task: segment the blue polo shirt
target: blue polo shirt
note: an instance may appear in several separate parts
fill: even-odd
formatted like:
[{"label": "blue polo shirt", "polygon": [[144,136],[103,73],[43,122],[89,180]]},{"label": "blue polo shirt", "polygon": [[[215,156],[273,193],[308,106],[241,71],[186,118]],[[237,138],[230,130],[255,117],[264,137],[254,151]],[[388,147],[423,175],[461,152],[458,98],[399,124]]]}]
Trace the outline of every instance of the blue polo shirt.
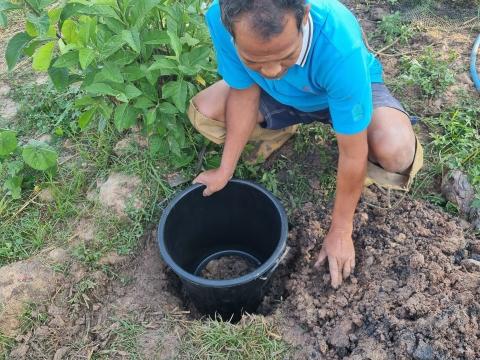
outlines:
[{"label": "blue polo shirt", "polygon": [[329,108],[335,132],[347,135],[359,133],[367,128],[371,120],[373,110],[371,82],[382,83],[382,65],[367,49],[363,41],[360,25],[353,14],[337,0],[309,0],[311,11],[308,23],[303,30],[304,42],[301,56],[295,65],[291,67],[281,79],[275,80],[265,79],[261,74],[250,69],[239,58],[233,39],[222,23],[219,2],[215,0],[207,11],[206,20],[216,52],[219,73],[231,88],[246,89],[256,83],[266,92],[280,103],[291,106],[303,112],[312,112]]}]

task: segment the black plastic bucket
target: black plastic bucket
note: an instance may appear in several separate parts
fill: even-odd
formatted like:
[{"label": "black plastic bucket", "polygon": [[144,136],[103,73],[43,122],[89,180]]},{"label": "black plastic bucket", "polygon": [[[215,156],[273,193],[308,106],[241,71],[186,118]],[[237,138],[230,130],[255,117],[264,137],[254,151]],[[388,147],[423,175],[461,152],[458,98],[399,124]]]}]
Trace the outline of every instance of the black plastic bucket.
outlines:
[{"label": "black plastic bucket", "polygon": [[[176,196],[163,213],[158,230],[158,239],[160,251],[164,260],[181,279],[185,287],[187,294],[200,312],[212,316],[218,313],[224,319],[238,319],[242,312],[254,312],[261,302],[270,282],[271,275],[277,267],[285,251],[288,232],[288,222],[283,206],[272,194],[262,187],[251,182],[239,180],[231,180],[223,190],[209,197],[202,197],[204,185],[193,185]],[[198,276],[209,261],[227,255],[243,256],[258,266],[255,270],[238,278],[226,280],[211,280]]]}]

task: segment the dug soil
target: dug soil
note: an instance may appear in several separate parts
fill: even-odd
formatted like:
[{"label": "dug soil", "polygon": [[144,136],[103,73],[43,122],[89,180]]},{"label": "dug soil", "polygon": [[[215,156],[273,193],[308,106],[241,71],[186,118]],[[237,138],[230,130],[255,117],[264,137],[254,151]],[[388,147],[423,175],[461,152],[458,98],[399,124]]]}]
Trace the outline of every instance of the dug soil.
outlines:
[{"label": "dug soil", "polygon": [[308,203],[294,214],[291,220],[294,226],[289,235],[290,257],[278,272],[273,282],[285,284],[283,296],[287,299],[278,306],[278,298],[268,296],[261,309],[275,308],[273,316],[283,320],[283,335],[285,339],[303,348],[295,357],[299,359],[429,359],[480,359],[480,269],[475,261],[480,251],[480,240],[466,234],[466,224],[453,218],[431,205],[412,200],[397,198],[392,202],[398,205],[390,210],[382,209],[385,195],[367,189],[356,215],[354,237],[357,263],[354,276],[337,290],[332,289],[327,269],[318,272],[313,266],[329,226],[331,209],[323,204]]},{"label": "dug soil", "polygon": [[246,259],[240,256],[225,256],[218,259],[212,260],[209,262],[201,272],[201,276],[204,278],[214,280],[225,280],[234,279],[245,275],[251,272],[256,269],[256,266]]}]

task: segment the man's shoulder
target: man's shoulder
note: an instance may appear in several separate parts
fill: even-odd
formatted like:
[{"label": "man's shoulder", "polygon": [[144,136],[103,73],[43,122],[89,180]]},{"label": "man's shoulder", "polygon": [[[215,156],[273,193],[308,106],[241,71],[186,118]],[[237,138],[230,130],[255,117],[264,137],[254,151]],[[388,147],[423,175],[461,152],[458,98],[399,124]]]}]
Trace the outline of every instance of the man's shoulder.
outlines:
[{"label": "man's shoulder", "polygon": [[362,36],[360,27],[358,21],[352,12],[337,0],[311,0],[312,8],[311,12],[316,34],[317,40],[315,45],[323,48],[328,47],[339,55],[342,56],[348,55],[354,49],[362,45]]}]

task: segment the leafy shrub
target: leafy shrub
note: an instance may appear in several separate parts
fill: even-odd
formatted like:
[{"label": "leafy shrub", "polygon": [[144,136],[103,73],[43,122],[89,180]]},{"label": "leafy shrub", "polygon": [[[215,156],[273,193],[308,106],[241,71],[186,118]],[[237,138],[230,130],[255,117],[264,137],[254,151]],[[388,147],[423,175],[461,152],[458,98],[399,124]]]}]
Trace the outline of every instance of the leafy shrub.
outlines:
[{"label": "leafy shrub", "polygon": [[24,0],[16,2],[1,1],[0,10],[8,11],[14,8],[22,8],[26,13],[25,31],[13,36],[6,49],[7,65],[11,71],[22,56],[32,57],[32,68],[37,71],[47,71],[57,90],[65,90],[74,83],[78,83],[83,94],[74,104],[82,112],[78,119],[78,125],[82,130],[95,124],[101,132],[111,120],[119,132],[141,124],[149,140],[152,151],[170,156],[177,166],[185,165],[193,159],[193,153],[186,140],[184,118],[187,102],[214,74],[214,68],[210,65],[211,50],[208,33],[201,16],[205,6],[203,1],[197,0],[172,1],[168,0],[70,0],[60,3],[50,0]]},{"label": "leafy shrub", "polygon": [[384,17],[378,26],[378,31],[384,40],[387,44],[391,44],[398,39],[399,42],[403,44],[407,44],[409,40],[413,37],[414,31],[412,27],[408,24],[404,22],[400,13],[396,11],[394,14],[388,15]]}]

